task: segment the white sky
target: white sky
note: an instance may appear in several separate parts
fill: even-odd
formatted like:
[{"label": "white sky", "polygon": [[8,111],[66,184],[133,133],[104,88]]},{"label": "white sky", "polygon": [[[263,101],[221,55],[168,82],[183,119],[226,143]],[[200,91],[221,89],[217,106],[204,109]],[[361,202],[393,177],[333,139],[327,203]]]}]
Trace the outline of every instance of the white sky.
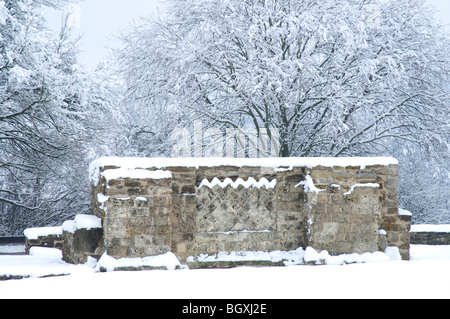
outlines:
[{"label": "white sky", "polygon": [[[107,47],[117,47],[120,42],[115,39],[120,33],[120,31],[128,27],[134,20],[138,21],[140,17],[146,17],[153,13],[156,13],[161,0],[81,0],[78,8],[75,7],[75,15],[77,18],[75,32],[83,36],[80,44],[82,52],[79,59],[80,63],[85,65],[92,69],[96,67],[103,57],[105,57],[108,51]],[[58,30],[61,23],[61,12],[50,11],[48,14],[48,20],[51,26]]]},{"label": "white sky", "polygon": [[[85,65],[92,69],[95,68],[108,51],[107,47],[117,47],[120,43],[114,40],[121,30],[130,25],[133,21],[157,12],[157,7],[163,5],[160,0],[83,0],[79,3],[79,7],[75,7],[75,13],[73,16],[78,18],[75,22],[77,27],[76,31],[83,35],[81,46],[82,53],[80,56],[80,63]],[[450,0],[428,0],[436,6],[438,10],[438,15],[446,24],[450,24]],[[59,29],[61,14],[53,11],[48,14],[49,23],[57,29]]]}]

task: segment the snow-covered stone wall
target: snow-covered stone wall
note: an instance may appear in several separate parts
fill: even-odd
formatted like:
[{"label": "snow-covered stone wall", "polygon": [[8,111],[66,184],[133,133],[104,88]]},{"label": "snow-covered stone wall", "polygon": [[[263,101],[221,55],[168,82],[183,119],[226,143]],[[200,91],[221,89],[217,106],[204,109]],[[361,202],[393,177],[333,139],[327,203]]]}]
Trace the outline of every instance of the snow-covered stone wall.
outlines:
[{"label": "snow-covered stone wall", "polygon": [[43,227],[41,228],[29,228],[24,231],[25,239],[26,237],[25,249],[25,253],[29,254],[31,248],[36,246],[41,247],[55,248],[62,249],[64,241],[62,235],[62,227]]},{"label": "snow-covered stone wall", "polygon": [[411,216],[399,214],[398,199],[398,161],[392,158],[276,158],[256,159],[214,158],[102,158],[92,163],[90,171],[92,186],[92,214],[102,219],[103,233],[102,251],[115,258],[154,256],[172,252],[190,267],[205,266],[200,262],[220,253],[292,251],[300,247],[311,247],[318,251],[325,250],[332,255],[383,251],[390,246],[398,247],[403,259],[409,259],[409,233]]},{"label": "snow-covered stone wall", "polygon": [[411,228],[411,244],[424,245],[450,245],[450,225],[413,225]]}]

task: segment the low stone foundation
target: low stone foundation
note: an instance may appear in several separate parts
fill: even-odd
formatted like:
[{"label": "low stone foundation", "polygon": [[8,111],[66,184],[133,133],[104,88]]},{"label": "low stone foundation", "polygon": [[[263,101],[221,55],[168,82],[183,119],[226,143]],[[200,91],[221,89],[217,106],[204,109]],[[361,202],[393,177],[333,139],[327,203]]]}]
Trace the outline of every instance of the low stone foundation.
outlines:
[{"label": "low stone foundation", "polygon": [[62,234],[62,227],[43,227],[41,228],[30,228],[25,230],[24,233],[26,239],[25,244],[25,253],[29,254],[31,248],[36,247],[57,248],[62,250],[63,245],[64,241]]},{"label": "low stone foundation", "polygon": [[92,196],[92,214],[102,219],[103,239],[97,251],[117,258],[154,256],[172,252],[184,263],[198,264],[199,257],[212,256],[222,252],[253,252],[292,251],[300,247],[311,247],[318,251],[326,250],[332,255],[383,251],[387,247],[393,246],[398,248],[403,259],[409,259],[410,227],[411,216],[399,215],[398,198],[398,162],[392,158],[287,158],[253,159],[168,158],[164,159],[103,158],[91,164]]},{"label": "low stone foundation", "polygon": [[61,226],[55,227],[30,228],[23,231],[26,239],[25,254],[30,254],[30,248],[35,247],[56,248],[62,251],[63,260],[69,263],[76,264],[83,264],[87,262],[89,257],[93,257],[99,259],[102,253],[103,237],[102,220],[92,215],[77,215],[74,220],[67,221]]},{"label": "low stone foundation", "polygon": [[450,245],[450,225],[414,225],[411,229],[411,244],[424,245]]}]

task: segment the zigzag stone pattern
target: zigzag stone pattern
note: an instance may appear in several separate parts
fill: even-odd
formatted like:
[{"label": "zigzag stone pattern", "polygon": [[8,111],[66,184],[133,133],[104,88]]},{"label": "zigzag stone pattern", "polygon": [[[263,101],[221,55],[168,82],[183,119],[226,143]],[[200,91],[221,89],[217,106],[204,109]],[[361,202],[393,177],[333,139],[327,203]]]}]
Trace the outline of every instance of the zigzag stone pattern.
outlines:
[{"label": "zigzag stone pattern", "polygon": [[226,178],[222,183],[216,176],[211,182],[207,179],[203,179],[199,186],[199,189],[205,186],[209,187],[211,189],[217,186],[223,188],[229,186],[235,189],[239,188],[239,186],[246,188],[256,188],[260,189],[264,187],[267,189],[274,189],[277,182],[274,178],[270,183],[266,178],[262,178],[258,181],[251,177],[245,181],[241,178],[236,179],[236,182],[229,178]]}]

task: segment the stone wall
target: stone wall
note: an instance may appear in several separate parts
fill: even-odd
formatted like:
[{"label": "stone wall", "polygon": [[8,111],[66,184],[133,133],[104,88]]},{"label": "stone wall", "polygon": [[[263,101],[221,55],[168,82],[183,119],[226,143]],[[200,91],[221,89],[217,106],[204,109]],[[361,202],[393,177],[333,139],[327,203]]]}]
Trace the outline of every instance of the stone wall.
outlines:
[{"label": "stone wall", "polygon": [[360,253],[382,251],[388,246],[398,246],[403,259],[409,259],[409,240],[410,216],[400,216],[398,212],[398,162],[391,158],[350,158],[226,159],[135,159],[103,158],[91,164],[92,196],[92,213],[103,220],[103,251],[116,258],[154,256],[171,251],[183,261],[193,260],[202,255],[213,255],[219,252],[252,251],[286,251],[309,246],[319,251],[326,250],[331,254]]},{"label": "stone wall", "polygon": [[411,229],[410,236],[411,234],[411,244],[424,245],[450,245],[450,225],[414,225]]}]

